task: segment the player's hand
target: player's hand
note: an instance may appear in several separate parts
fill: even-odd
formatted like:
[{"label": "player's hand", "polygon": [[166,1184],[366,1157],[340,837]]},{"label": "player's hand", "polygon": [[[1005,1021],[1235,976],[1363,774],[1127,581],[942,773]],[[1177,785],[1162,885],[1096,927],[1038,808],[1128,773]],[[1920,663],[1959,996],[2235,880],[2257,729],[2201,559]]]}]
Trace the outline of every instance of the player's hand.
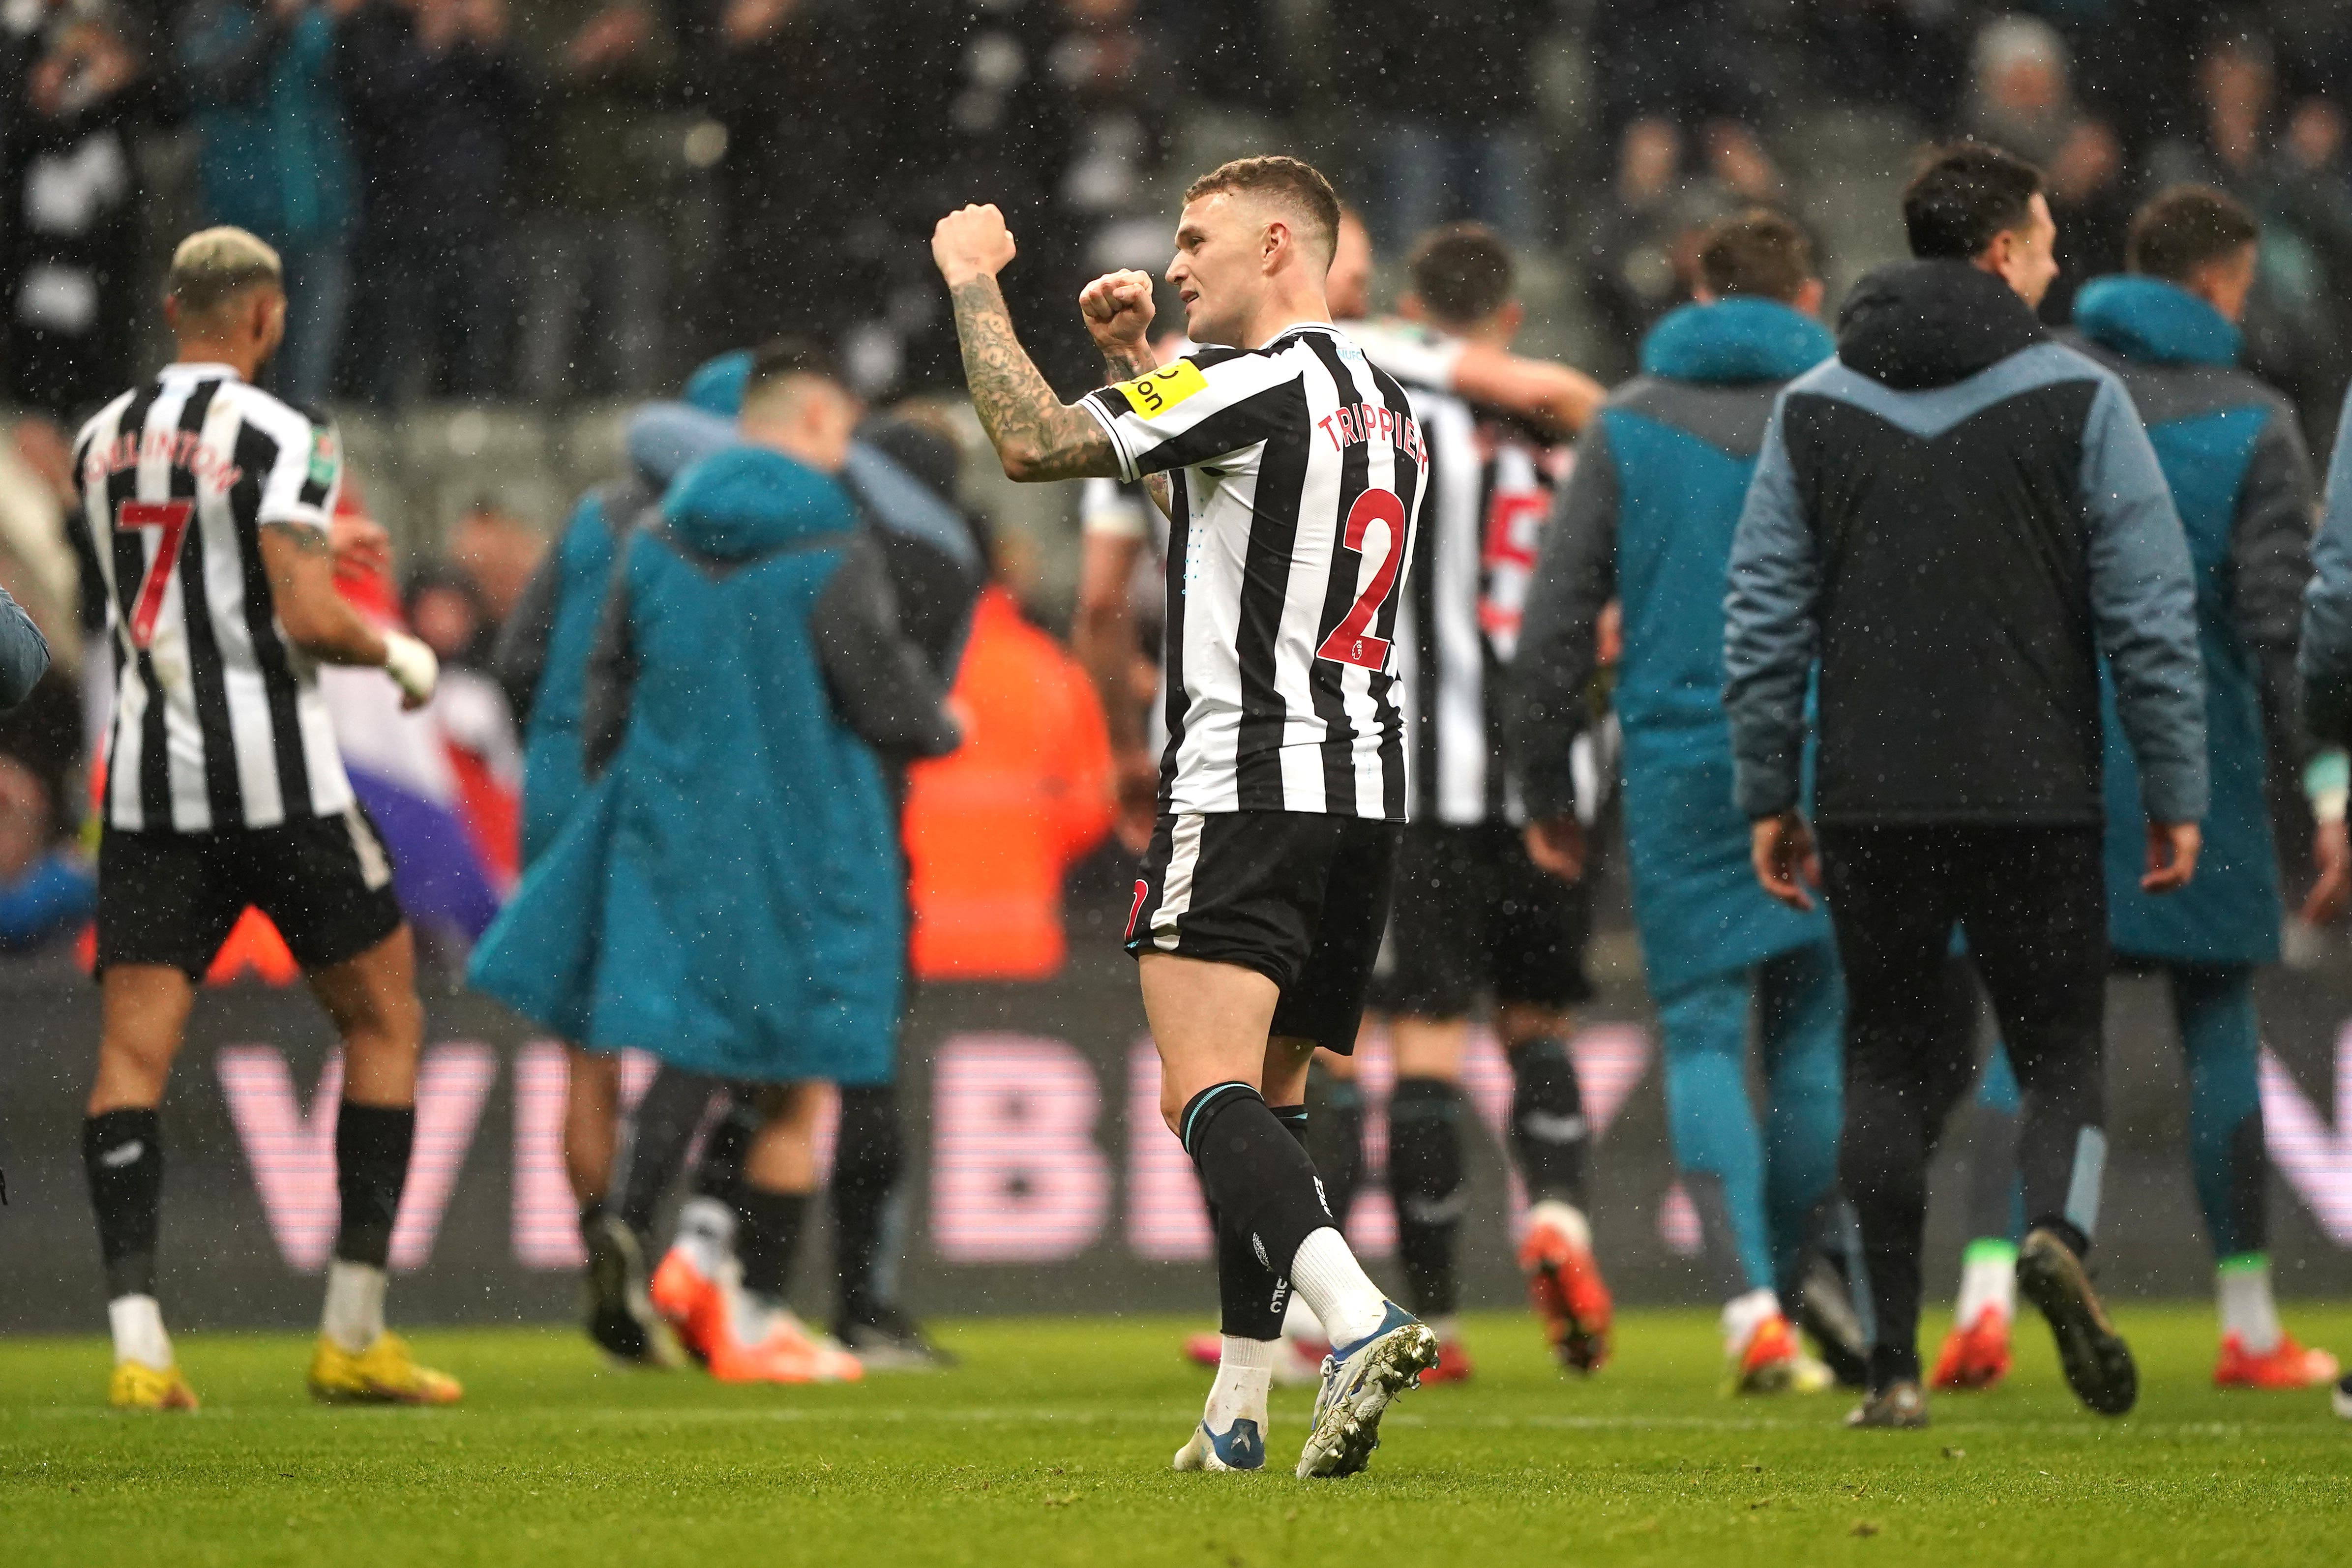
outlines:
[{"label": "player's hand", "polygon": [[2318,874],[2302,909],[2301,919],[2313,925],[2327,924],[2339,917],[2352,900],[2352,833],[2348,833],[2345,820],[2315,825],[2311,855]]},{"label": "player's hand", "polygon": [[1799,911],[1811,911],[1814,903],[1807,889],[1822,886],[1821,861],[1810,827],[1799,812],[1791,810],[1753,822],[1751,832],[1751,860],[1760,885],[1771,897]]},{"label": "player's hand", "polygon": [[2147,827],[2147,872],[2139,882],[2144,892],[2158,895],[2177,891],[2190,883],[2201,844],[2201,831],[2198,823],[2149,823]]},{"label": "player's hand", "polygon": [[1586,844],[1581,824],[1572,812],[1528,822],[1524,831],[1524,841],[1528,855],[1538,868],[1570,883],[1580,882],[1585,872]]},{"label": "player's hand", "polygon": [[1146,344],[1148,330],[1155,311],[1152,278],[1144,272],[1130,269],[1104,275],[1087,285],[1081,292],[1079,302],[1088,332],[1101,351],[1129,353]]},{"label": "player's hand", "polygon": [[1148,850],[1157,820],[1160,766],[1147,747],[1135,747],[1119,756],[1115,762],[1116,814],[1113,830],[1119,842],[1129,853],[1140,856]]},{"label": "player's hand", "polygon": [[993,277],[1014,258],[1017,247],[999,208],[992,204],[967,205],[943,217],[935,227],[931,244],[934,260],[950,289],[982,277]]},{"label": "player's hand", "polygon": [[439,670],[437,657],[426,643],[405,633],[388,630],[383,633],[385,649],[384,670],[403,694],[403,709],[412,711],[425,706],[431,699],[436,687]]}]

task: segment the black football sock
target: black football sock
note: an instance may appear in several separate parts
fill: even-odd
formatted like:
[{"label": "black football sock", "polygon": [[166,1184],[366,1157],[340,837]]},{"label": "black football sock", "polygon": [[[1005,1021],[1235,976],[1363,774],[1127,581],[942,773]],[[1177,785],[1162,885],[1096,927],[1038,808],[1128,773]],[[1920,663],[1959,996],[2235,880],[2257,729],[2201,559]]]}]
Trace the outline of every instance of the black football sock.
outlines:
[{"label": "black football sock", "polygon": [[387,1267],[391,1239],[411,1155],[415,1126],[415,1108],[369,1106],[344,1100],[339,1108],[335,1144],[341,1219],[333,1255],[339,1260],[382,1269]]},{"label": "black football sock", "polygon": [[1364,1100],[1359,1083],[1318,1071],[1310,1089],[1311,1113],[1307,1146],[1322,1181],[1335,1224],[1344,1229],[1364,1172]]},{"label": "black football sock", "polygon": [[1582,1211],[1589,1210],[1589,1130],[1574,1064],[1563,1041],[1539,1037],[1508,1052],[1514,1082],[1509,1143],[1530,1202],[1561,1200]]},{"label": "black football sock", "polygon": [[[1192,1097],[1177,1124],[1218,1222],[1221,1295],[1237,1303],[1256,1286],[1270,1281],[1283,1298],[1289,1261],[1307,1234],[1333,1225],[1308,1155],[1254,1087],[1237,1081],[1215,1084]],[[1271,1293],[1265,1298],[1277,1333],[1283,1302]],[[1265,1271],[1262,1277],[1240,1267],[1239,1249],[1245,1243],[1249,1260]],[[1248,1333],[1240,1337],[1272,1338],[1273,1333]]]},{"label": "black football sock", "polygon": [[787,1294],[792,1269],[809,1205],[809,1195],[772,1192],[740,1183],[734,1187],[733,1200],[739,1219],[736,1243],[743,1288],[750,1294],[773,1303],[782,1303]]},{"label": "black football sock", "polygon": [[163,1155],[159,1113],[152,1108],[122,1108],[86,1118],[82,1135],[85,1165],[98,1226],[110,1299],[153,1294]]},{"label": "black football sock", "polygon": [[890,1304],[878,1265],[887,1230],[890,1200],[904,1169],[903,1135],[893,1086],[843,1087],[839,1092],[840,1115],[830,1190],[840,1315],[848,1322],[872,1322],[879,1310]]},{"label": "black football sock", "polygon": [[1454,1251],[1462,1208],[1459,1189],[1464,1176],[1459,1120],[1462,1095],[1455,1084],[1433,1078],[1402,1078],[1396,1082],[1390,1103],[1389,1184],[1397,1213],[1399,1257],[1415,1300],[1414,1312],[1424,1319],[1452,1314],[1457,1308]]},{"label": "black football sock", "polygon": [[643,1097],[627,1115],[612,1190],[617,1195],[617,1214],[649,1249],[663,1195],[682,1166],[689,1145],[721,1084],[712,1077],[664,1065],[658,1067]]},{"label": "black football sock", "polygon": [[[1219,1213],[1213,1206],[1210,1216],[1216,1238],[1221,1307],[1221,1332],[1229,1337],[1270,1341],[1280,1336],[1290,1295],[1288,1282],[1257,1256],[1251,1235],[1223,1224]],[[1308,1120],[1306,1106],[1270,1107],[1277,1122],[1305,1148]]]},{"label": "black football sock", "polygon": [[709,1129],[691,1179],[694,1195],[732,1203],[740,1188],[741,1165],[765,1119],[760,1109],[740,1092],[730,1094],[726,1109]]}]

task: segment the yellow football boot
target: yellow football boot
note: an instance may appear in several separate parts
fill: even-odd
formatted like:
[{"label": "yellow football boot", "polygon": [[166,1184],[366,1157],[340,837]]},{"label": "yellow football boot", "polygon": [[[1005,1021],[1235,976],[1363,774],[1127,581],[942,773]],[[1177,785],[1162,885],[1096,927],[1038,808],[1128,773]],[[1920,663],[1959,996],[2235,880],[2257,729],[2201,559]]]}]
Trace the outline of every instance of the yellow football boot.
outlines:
[{"label": "yellow football boot", "polygon": [[463,1391],[459,1382],[445,1374],[417,1364],[407,1343],[396,1334],[383,1332],[363,1353],[352,1354],[325,1336],[320,1337],[307,1377],[310,1396],[323,1403],[447,1405],[460,1400]]},{"label": "yellow football boot", "polygon": [[157,1369],[136,1362],[117,1363],[110,1378],[108,1402],[113,1408],[135,1411],[191,1411],[198,1408],[199,1400],[176,1366]]}]

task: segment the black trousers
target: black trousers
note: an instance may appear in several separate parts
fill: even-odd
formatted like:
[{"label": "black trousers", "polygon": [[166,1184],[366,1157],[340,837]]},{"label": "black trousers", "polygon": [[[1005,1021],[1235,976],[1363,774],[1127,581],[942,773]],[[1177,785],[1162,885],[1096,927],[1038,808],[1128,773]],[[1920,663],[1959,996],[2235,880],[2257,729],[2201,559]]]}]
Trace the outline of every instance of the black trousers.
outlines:
[{"label": "black trousers", "polygon": [[2097,828],[1945,824],[1824,826],[1820,833],[1826,892],[1848,986],[1846,1091],[1839,1177],[1858,1215],[1874,1317],[1873,1386],[1920,1375],[1916,1335],[1927,1162],[1948,1113],[1972,1080],[1974,1001],[1949,952],[1956,925],[1990,998],[2022,1091],[2017,1153],[2029,1224],[2058,1226],[2077,1249],[2089,1244],[2104,1158],[2103,1026],[2107,946],[2102,831]]}]

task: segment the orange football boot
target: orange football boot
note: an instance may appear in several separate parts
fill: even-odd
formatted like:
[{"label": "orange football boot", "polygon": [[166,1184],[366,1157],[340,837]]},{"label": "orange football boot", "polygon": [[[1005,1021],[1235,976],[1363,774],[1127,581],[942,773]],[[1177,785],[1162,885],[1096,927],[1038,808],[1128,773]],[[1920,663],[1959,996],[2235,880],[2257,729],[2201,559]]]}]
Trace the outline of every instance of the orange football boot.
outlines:
[{"label": "orange football boot", "polygon": [[1830,1387],[1835,1380],[1825,1366],[1804,1353],[1801,1344],[1784,1316],[1775,1313],[1758,1323],[1739,1354],[1730,1378],[1729,1393],[1738,1394],[1819,1393]]},{"label": "orange football boot", "polygon": [[681,1346],[698,1360],[708,1364],[711,1357],[710,1344],[719,1333],[725,1306],[719,1282],[705,1270],[688,1248],[674,1244],[667,1249],[650,1281],[647,1292],[656,1311],[669,1323]]},{"label": "orange football boot", "polygon": [[1599,1369],[1608,1359],[1612,1302],[1589,1244],[1589,1231],[1580,1217],[1565,1204],[1547,1200],[1530,1209],[1528,1231],[1519,1249],[1519,1263],[1528,1281],[1531,1307],[1544,1324],[1547,1336],[1563,1367],[1586,1374]]},{"label": "orange football boot", "polygon": [[2011,1322],[1996,1306],[1981,1307],[1973,1322],[1963,1327],[1957,1324],[1945,1337],[1934,1372],[1930,1386],[1940,1391],[1990,1390],[2001,1383],[2011,1368]]},{"label": "orange football boot", "polygon": [[2336,1381],[2340,1370],[2337,1358],[2326,1351],[2302,1347],[2291,1335],[2284,1334],[2270,1352],[2258,1354],[2246,1350],[2242,1336],[2233,1333],[2223,1339],[2212,1380],[2217,1388],[2242,1388],[2283,1391],[2315,1388]]},{"label": "orange football boot", "polygon": [[716,1380],[733,1383],[762,1382],[791,1385],[862,1381],[864,1366],[853,1354],[813,1335],[793,1313],[784,1310],[755,1311],[739,1292],[723,1292],[713,1333],[708,1342],[709,1371]]}]

